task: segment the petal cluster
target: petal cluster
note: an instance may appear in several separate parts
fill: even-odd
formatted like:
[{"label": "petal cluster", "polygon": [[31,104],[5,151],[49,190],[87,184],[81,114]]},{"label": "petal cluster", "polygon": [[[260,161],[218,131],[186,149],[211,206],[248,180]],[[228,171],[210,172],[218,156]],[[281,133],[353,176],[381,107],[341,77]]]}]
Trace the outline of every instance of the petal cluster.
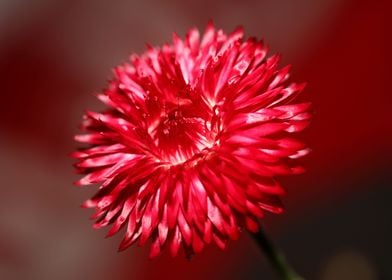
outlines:
[{"label": "petal cluster", "polygon": [[110,225],[109,237],[124,228],[124,237],[120,245],[120,251],[137,242],[141,245],[151,241],[150,257],[157,256],[166,246],[174,257],[181,246],[188,255],[202,250],[206,244],[214,243],[221,248],[225,248],[229,239],[237,239],[242,228],[254,232],[258,230],[258,220],[266,212],[281,213],[283,208],[279,198],[285,192],[276,180],[276,176],[301,173],[302,169],[295,161],[309,151],[301,142],[292,137],[307,126],[310,118],[309,103],[292,103],[305,85],[287,82],[289,67],[278,68],[279,56],[275,55],[268,57],[266,45],[254,38],[244,39],[241,27],[228,35],[209,24],[201,37],[197,29],[191,29],[183,40],[174,34],[172,43],[157,47],[150,47],[141,55],[132,55],[129,62],[115,68],[113,77],[105,90],[97,96],[108,108],[103,112],[86,111],[81,127],[83,134],[75,136],[78,142],[86,143],[85,147],[72,154],[78,161],[75,165],[78,172],[85,175],[75,184],[80,185],[100,184],[97,193],[82,205],[96,210],[94,228],[100,228]]}]

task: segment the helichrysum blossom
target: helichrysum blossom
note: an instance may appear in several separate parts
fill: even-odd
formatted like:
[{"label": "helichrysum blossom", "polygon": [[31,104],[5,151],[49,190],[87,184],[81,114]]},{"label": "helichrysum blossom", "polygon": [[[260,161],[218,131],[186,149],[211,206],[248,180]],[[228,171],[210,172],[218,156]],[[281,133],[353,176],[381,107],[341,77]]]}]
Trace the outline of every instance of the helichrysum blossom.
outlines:
[{"label": "helichrysum blossom", "polygon": [[173,42],[159,47],[149,47],[141,56],[132,55],[129,62],[115,68],[113,78],[105,90],[97,97],[109,107],[103,112],[86,111],[82,125],[83,135],[76,135],[76,140],[89,145],[72,154],[79,162],[75,164],[78,171],[86,175],[78,181],[77,185],[100,184],[99,191],[82,205],[96,209],[94,227],[99,228],[110,225],[109,237],[124,227],[125,235],[120,245],[120,251],[137,242],[142,245],[151,240],[150,257],[158,255],[164,247],[168,247],[172,255],[176,255],[181,245],[188,254],[201,251],[206,244],[214,243],[221,248],[225,248],[229,239],[237,239],[242,228],[254,232],[258,231],[258,219],[263,217],[265,212],[281,213],[283,208],[279,198],[285,192],[276,180],[276,176],[300,173],[303,169],[296,164],[295,159],[307,154],[305,146],[291,136],[306,127],[309,121],[309,103],[292,103],[305,84],[287,83],[289,67],[278,68],[279,55],[267,56],[267,49],[263,42],[252,38],[243,41],[243,30],[239,28],[227,35],[210,23],[201,37],[197,29],[190,29],[184,40],[173,34]]}]

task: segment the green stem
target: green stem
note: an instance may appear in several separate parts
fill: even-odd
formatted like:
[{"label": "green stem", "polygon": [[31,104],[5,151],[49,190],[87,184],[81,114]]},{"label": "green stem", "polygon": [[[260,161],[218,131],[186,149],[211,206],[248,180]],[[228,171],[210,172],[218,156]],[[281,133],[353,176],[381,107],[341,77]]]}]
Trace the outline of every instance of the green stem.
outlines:
[{"label": "green stem", "polygon": [[282,280],[304,280],[302,277],[298,276],[289,264],[283,254],[276,249],[271,242],[267,237],[262,227],[261,226],[259,232],[255,233],[251,233],[252,236],[256,241],[259,246],[265,254],[270,262],[277,272]]}]

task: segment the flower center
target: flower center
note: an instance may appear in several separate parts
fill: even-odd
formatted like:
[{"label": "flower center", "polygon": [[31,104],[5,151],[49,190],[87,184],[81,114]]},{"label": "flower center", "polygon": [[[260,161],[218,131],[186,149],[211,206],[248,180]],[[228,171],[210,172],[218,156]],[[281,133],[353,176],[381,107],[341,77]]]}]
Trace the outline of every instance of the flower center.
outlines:
[{"label": "flower center", "polygon": [[180,108],[176,108],[162,115],[154,135],[156,147],[158,148],[160,156],[160,160],[168,162],[173,165],[180,164],[192,159],[199,153],[205,149],[211,148],[214,144],[215,140],[208,128],[207,123],[208,121],[199,116],[190,114]]}]

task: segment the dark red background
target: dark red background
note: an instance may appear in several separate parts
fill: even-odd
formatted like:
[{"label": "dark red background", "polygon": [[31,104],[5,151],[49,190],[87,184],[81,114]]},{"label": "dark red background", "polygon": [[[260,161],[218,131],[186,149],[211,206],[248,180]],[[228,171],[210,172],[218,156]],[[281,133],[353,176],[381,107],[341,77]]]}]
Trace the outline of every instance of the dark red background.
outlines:
[{"label": "dark red background", "polygon": [[386,14],[387,1],[348,0],[292,1],[179,1],[70,1],[17,1],[7,0],[0,3],[0,90],[1,94],[0,145],[1,190],[0,203],[0,279],[241,279],[276,279],[262,256],[245,233],[238,242],[232,242],[225,253],[211,247],[190,262],[180,257],[174,259],[164,256],[152,261],[147,260],[147,249],[135,247],[122,253],[115,252],[121,237],[103,240],[105,232],[92,230],[88,220],[89,212],[78,208],[79,204],[92,193],[93,189],[75,189],[71,184],[76,178],[66,154],[76,148],[72,138],[84,109],[101,107],[92,94],[104,87],[113,66],[125,60],[130,52],[142,52],[146,41],[156,46],[170,40],[172,30],[183,35],[190,26],[197,26],[202,30],[210,17],[227,32],[240,24],[244,26],[247,34],[264,38],[274,52],[283,53],[282,65],[293,63],[292,80],[309,82],[304,98],[312,100],[315,114],[313,124],[302,136],[314,151],[304,162],[309,172],[300,176],[282,179],[290,194],[284,199],[288,210],[284,215],[267,217],[265,223],[270,234],[287,253],[288,257],[306,279],[392,279],[388,264],[391,249],[392,207],[388,198],[392,195],[390,170],[392,153],[391,140],[392,120],[390,116],[392,101],[387,83],[387,52],[390,27]]}]

